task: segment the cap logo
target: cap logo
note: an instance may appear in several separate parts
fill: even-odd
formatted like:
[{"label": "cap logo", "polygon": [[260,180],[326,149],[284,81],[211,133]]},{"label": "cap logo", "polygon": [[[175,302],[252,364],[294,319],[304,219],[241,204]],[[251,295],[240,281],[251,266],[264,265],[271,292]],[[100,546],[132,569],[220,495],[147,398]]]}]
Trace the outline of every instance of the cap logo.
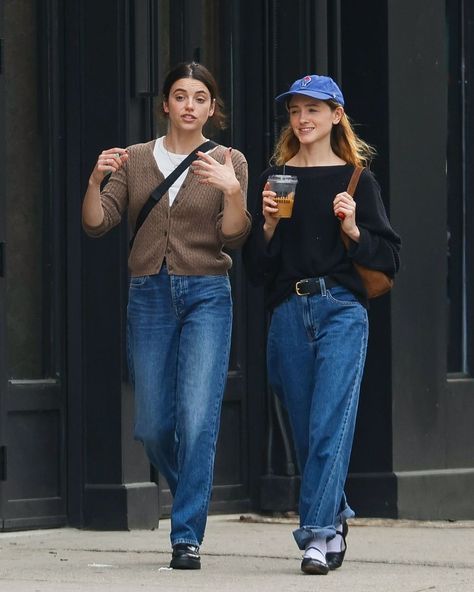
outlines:
[{"label": "cap logo", "polygon": [[304,88],[310,84],[312,79],[311,76],[305,76],[301,81],[301,87]]}]

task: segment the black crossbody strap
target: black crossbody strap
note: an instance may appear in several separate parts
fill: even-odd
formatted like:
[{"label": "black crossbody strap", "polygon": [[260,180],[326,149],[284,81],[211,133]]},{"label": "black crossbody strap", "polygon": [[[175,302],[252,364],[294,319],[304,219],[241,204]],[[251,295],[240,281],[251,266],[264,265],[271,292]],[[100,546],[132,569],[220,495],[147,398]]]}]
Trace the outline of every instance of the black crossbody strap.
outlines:
[{"label": "black crossbody strap", "polygon": [[143,206],[137,218],[134,233],[129,244],[131,250],[137,234],[149,214],[168,190],[179,177],[190,165],[197,158],[195,153],[199,151],[206,152],[218,145],[209,139],[194,150],[173,170],[171,174],[164,179],[152,192],[150,196]]}]

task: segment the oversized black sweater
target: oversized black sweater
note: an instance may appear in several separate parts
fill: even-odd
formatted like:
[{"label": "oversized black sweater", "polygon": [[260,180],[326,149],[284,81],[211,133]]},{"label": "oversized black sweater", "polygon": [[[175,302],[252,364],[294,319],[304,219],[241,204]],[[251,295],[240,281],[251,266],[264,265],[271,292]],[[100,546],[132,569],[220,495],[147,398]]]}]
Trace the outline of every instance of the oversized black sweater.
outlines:
[{"label": "oversized black sweater", "polygon": [[380,188],[371,171],[364,169],[353,197],[356,202],[356,223],[360,230],[360,242],[350,241],[350,250],[346,251],[340,235],[340,223],[333,213],[333,200],[337,194],[346,190],[354,168],[351,164],[338,166],[298,167],[285,166],[285,173],[298,176],[298,180],[292,218],[280,220],[269,244],[264,241],[261,192],[269,175],[282,172],[280,167],[271,167],[261,175],[251,233],[244,247],[243,256],[246,269],[251,281],[257,285],[264,283],[266,306],[271,310],[295,291],[295,282],[304,278],[328,276],[353,292],[364,306],[368,306],[367,296],[359,275],[353,265],[353,261],[373,269],[381,270],[393,277],[399,267],[400,238],[390,225],[380,194]]}]

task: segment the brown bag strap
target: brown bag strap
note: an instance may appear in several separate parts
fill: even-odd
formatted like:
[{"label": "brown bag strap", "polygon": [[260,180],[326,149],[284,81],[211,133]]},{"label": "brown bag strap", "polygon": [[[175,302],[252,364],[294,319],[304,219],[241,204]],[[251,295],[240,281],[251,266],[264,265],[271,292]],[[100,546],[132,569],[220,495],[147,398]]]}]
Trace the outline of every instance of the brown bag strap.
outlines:
[{"label": "brown bag strap", "polygon": [[356,188],[358,183],[359,179],[364,167],[358,166],[356,166],[353,172],[347,188],[346,191],[353,197]]},{"label": "brown bag strap", "polygon": [[[353,172],[347,188],[346,190],[353,198],[359,179],[364,167],[356,166]],[[350,243],[349,238],[344,232],[341,227],[340,231],[342,240],[346,249],[349,250]]]}]

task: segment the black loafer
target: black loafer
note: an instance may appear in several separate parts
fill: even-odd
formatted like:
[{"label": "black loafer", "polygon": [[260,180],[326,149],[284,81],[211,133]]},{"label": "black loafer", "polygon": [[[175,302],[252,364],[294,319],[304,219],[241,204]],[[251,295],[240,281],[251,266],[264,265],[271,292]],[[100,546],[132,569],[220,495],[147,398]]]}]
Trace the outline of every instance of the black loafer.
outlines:
[{"label": "black loafer", "polygon": [[326,553],[326,561],[328,566],[330,570],[334,570],[341,567],[344,559],[345,553],[347,548],[346,537],[348,533],[348,527],[347,522],[344,521],[342,533],[336,530],[336,536],[341,536],[343,540],[343,549],[339,552],[330,552]]},{"label": "black loafer", "polygon": [[199,553],[199,548],[200,547],[188,544],[180,543],[173,546],[172,557],[170,564],[170,567],[174,569],[201,569],[201,561]]},{"label": "black loafer", "polygon": [[301,569],[305,574],[314,575],[326,575],[329,571],[329,566],[325,563],[312,558],[303,558],[301,565]]}]

